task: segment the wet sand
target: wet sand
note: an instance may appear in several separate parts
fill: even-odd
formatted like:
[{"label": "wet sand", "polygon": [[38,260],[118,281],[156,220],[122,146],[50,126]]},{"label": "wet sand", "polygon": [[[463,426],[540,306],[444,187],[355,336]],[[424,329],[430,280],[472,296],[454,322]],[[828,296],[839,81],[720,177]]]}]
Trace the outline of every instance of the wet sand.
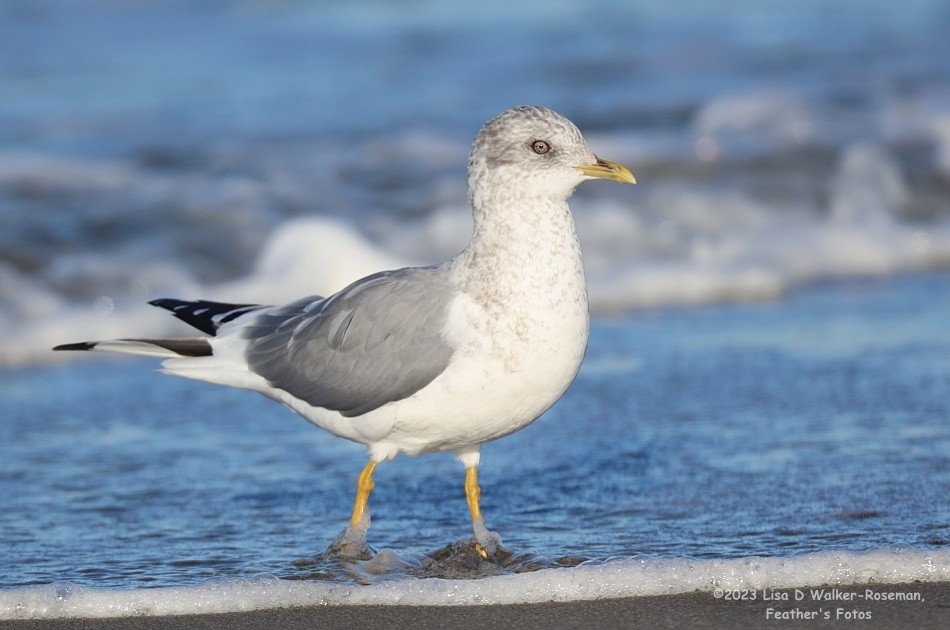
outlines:
[{"label": "wet sand", "polygon": [[519,629],[641,627],[680,628],[734,627],[835,627],[843,625],[864,628],[950,628],[950,582],[866,586],[862,585],[823,588],[826,599],[812,595],[816,588],[761,591],[732,594],[737,600],[709,593],[698,593],[576,602],[452,607],[430,606],[329,606],[275,609],[238,613],[153,617],[1,621],[0,627],[60,630],[109,629],[158,630],[211,629],[248,630],[262,628],[301,629],[308,628],[359,628],[363,630],[398,628],[458,628],[468,630],[515,627]]}]

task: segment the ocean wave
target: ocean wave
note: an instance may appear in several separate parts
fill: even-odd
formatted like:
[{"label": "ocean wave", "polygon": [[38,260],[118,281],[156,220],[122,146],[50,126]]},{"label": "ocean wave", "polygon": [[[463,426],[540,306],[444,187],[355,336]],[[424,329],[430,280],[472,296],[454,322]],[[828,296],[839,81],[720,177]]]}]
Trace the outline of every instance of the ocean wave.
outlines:
[{"label": "ocean wave", "polygon": [[[875,148],[858,147],[846,156],[825,216],[791,204],[769,205],[735,193],[717,193],[684,187],[652,192],[642,208],[634,201],[584,199],[575,204],[579,236],[584,247],[592,311],[597,315],[660,306],[775,299],[801,283],[832,277],[844,278],[938,269],[950,267],[950,218],[940,217],[930,221],[908,221],[894,215],[886,205],[889,197],[901,198],[901,184],[894,171],[881,171]],[[60,253],[39,273],[26,273],[11,264],[0,263],[0,332],[6,340],[0,359],[4,364],[51,361],[50,346],[82,337],[141,336],[188,333],[182,327],[144,305],[149,298],[167,296],[269,304],[314,294],[328,294],[376,270],[440,261],[463,248],[471,233],[471,216],[464,206],[447,206],[425,217],[383,230],[373,239],[343,220],[329,217],[298,217],[277,224],[268,236],[249,271],[226,281],[210,282],[198,276],[198,257],[169,258],[156,243],[142,251],[135,247]],[[215,240],[214,228],[208,228],[203,238]],[[869,172],[855,175],[847,170],[869,168]]]}]

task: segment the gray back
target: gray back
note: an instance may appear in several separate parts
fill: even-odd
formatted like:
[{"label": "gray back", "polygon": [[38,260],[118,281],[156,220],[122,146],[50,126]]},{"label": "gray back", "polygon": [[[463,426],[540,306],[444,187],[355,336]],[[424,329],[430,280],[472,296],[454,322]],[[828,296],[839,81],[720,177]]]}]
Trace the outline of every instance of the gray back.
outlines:
[{"label": "gray back", "polygon": [[311,297],[249,316],[257,319],[242,332],[249,342],[245,355],[251,370],[263,376],[273,385],[314,406],[337,411],[348,417],[359,416],[390,402],[408,397],[427,385],[446,368],[454,350],[441,337],[448,305],[456,292],[443,271],[435,266],[382,272],[363,278],[328,298]]}]

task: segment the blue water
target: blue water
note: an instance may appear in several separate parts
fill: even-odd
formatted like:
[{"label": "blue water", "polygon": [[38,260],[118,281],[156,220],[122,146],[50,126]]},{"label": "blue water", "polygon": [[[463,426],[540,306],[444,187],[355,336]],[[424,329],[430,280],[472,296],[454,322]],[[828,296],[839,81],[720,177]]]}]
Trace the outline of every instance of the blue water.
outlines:
[{"label": "blue water", "polygon": [[[648,311],[594,322],[589,352],[577,381],[558,405],[528,429],[484,447],[480,480],[487,523],[520,558],[510,570],[619,557],[706,558],[798,555],[818,551],[857,551],[894,547],[941,550],[950,539],[950,275],[935,274],[823,284],[803,289],[776,303]],[[346,573],[311,572],[306,561],[319,555],[347,523],[357,474],[366,460],[361,448],[324,434],[272,402],[250,393],[153,375],[150,361],[105,359],[0,372],[0,414],[3,418],[0,493],[6,500],[0,519],[4,587],[57,582],[108,588],[197,584],[212,578],[260,575],[346,580]],[[470,537],[461,466],[446,454],[387,462],[377,470],[369,543],[376,549],[391,549],[418,573],[427,555]],[[404,575],[404,567],[384,575]]]},{"label": "blue water", "polygon": [[8,96],[0,106],[0,140],[8,146],[50,149],[78,154],[132,151],[150,142],[165,146],[193,146],[217,140],[309,134],[353,138],[397,127],[427,124],[463,130],[514,103],[537,102],[572,111],[583,126],[684,126],[691,110],[714,96],[767,87],[819,90],[857,110],[865,99],[884,101],[900,90],[925,91],[946,78],[948,5],[938,0],[843,2],[808,0],[779,7],[743,0],[716,3],[607,0],[595,9],[577,0],[532,0],[509,6],[423,1],[407,5],[375,0],[346,3],[156,0],[128,4],[97,0],[72,3],[38,0],[28,3],[6,3],[0,10],[0,69]]},{"label": "blue water", "polygon": [[[950,257],[950,214],[946,184],[950,165],[950,8],[942,0],[766,3],[730,0],[715,3],[606,0],[595,8],[574,0],[485,3],[364,1],[343,3],[159,0],[135,2],[38,0],[0,5],[0,327],[2,364],[44,361],[43,349],[77,333],[103,337],[170,333],[135,308],[160,295],[261,301],[259,294],[236,297],[233,287],[256,269],[276,230],[301,217],[317,217],[369,242],[368,249],[400,264],[438,262],[463,247],[472,229],[464,194],[467,148],[483,121],[516,104],[544,104],[575,120],[598,154],[630,166],[640,182],[634,191],[606,185],[581,187],[572,202],[587,260],[593,308],[602,314],[646,306],[773,298],[797,284],[823,278],[947,268]],[[326,257],[306,264],[308,283],[283,281],[282,299],[335,290],[377,268],[370,263],[331,280],[331,269],[366,260],[366,252],[333,248],[339,238],[322,223],[310,249]]]}]

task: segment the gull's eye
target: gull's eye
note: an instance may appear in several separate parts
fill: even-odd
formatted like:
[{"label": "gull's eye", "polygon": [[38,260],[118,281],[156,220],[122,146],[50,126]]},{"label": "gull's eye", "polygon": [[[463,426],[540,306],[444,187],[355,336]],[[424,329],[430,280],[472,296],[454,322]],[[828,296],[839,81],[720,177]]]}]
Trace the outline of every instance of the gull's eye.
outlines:
[{"label": "gull's eye", "polygon": [[548,142],[541,140],[535,140],[531,145],[532,150],[537,154],[541,155],[545,154],[549,152],[551,148]]}]

